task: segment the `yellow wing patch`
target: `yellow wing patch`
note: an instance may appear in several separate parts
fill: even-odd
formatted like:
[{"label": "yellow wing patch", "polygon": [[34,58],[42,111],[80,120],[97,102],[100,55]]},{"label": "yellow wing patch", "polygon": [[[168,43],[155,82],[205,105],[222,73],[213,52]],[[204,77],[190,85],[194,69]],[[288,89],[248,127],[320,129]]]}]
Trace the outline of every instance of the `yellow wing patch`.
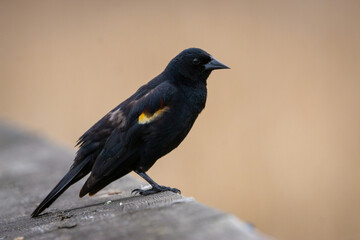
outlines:
[{"label": "yellow wing patch", "polygon": [[146,111],[143,111],[139,117],[138,119],[138,123],[141,124],[146,124],[151,122],[155,120],[161,116],[168,108],[169,107],[164,107],[162,108],[161,108],[152,114]]}]

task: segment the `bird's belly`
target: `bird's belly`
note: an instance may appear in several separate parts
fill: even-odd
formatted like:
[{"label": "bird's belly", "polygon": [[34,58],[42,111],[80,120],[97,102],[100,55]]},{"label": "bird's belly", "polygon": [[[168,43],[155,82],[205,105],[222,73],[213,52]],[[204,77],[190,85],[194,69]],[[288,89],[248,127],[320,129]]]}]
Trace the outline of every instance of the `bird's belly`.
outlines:
[{"label": "bird's belly", "polygon": [[164,116],[164,118],[147,126],[148,127],[147,132],[146,130],[147,135],[143,136],[143,145],[140,160],[138,166],[141,170],[147,171],[157,160],[171,151],[175,148],[182,142],[189,132],[193,124],[196,119],[198,114],[185,114],[181,116],[177,117],[171,114],[167,115],[169,116]]}]

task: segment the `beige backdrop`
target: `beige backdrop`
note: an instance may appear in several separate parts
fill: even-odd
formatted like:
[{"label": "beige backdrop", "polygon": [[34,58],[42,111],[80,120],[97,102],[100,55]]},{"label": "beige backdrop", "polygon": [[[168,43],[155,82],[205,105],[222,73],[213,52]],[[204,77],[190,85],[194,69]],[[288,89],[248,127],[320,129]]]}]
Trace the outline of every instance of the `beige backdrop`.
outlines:
[{"label": "beige backdrop", "polygon": [[[196,46],[207,50],[219,60],[230,66],[231,70],[213,72],[208,82],[208,98],[207,107],[198,119],[188,137],[178,149],[162,159],[150,171],[150,175],[160,183],[180,188],[185,196],[193,196],[199,201],[234,214],[253,223],[261,230],[280,239],[306,240],[351,240],[360,239],[360,69],[360,1],[211,1],[149,1],[138,3],[119,1],[1,1],[0,8],[0,116],[12,120],[71,147],[79,136],[108,111],[130,95],[141,85],[160,73],[172,57],[185,48]],[[63,159],[70,164],[73,159]]]}]

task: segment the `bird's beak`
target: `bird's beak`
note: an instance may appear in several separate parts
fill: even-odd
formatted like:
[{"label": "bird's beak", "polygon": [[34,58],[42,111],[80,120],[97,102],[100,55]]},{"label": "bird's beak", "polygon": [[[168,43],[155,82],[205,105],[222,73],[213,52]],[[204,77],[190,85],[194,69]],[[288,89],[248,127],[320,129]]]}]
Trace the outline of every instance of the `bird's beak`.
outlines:
[{"label": "bird's beak", "polygon": [[211,61],[204,65],[206,71],[207,70],[224,69],[229,69],[231,68],[222,63],[218,61],[214,58],[212,56],[211,60],[212,59]]}]

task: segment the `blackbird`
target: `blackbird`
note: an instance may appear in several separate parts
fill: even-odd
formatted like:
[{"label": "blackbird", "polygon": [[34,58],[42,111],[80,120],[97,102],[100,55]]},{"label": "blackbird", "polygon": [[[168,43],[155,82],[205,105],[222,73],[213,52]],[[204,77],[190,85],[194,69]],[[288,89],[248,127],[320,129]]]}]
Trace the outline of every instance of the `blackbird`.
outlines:
[{"label": "blackbird", "polygon": [[79,196],[82,197],[87,194],[93,195],[112,182],[133,171],[146,180],[153,187],[147,190],[137,189],[132,191],[143,196],[168,190],[180,194],[180,190],[160,185],[150,178],[146,173],[157,160],[177,147],[188,134],[200,112],[204,109],[207,96],[207,79],[212,71],[216,69],[229,69],[226,65],[222,64],[205,51],[198,48],[190,48],[183,51],[174,58],[170,62],[162,73],[140,88],[131,96],[108,113],[80,137],[77,143],[79,147],[73,163],[68,172],[33,212],[31,216],[36,217],[49,206],[69,187],[91,172],[91,173],[81,190]]}]

